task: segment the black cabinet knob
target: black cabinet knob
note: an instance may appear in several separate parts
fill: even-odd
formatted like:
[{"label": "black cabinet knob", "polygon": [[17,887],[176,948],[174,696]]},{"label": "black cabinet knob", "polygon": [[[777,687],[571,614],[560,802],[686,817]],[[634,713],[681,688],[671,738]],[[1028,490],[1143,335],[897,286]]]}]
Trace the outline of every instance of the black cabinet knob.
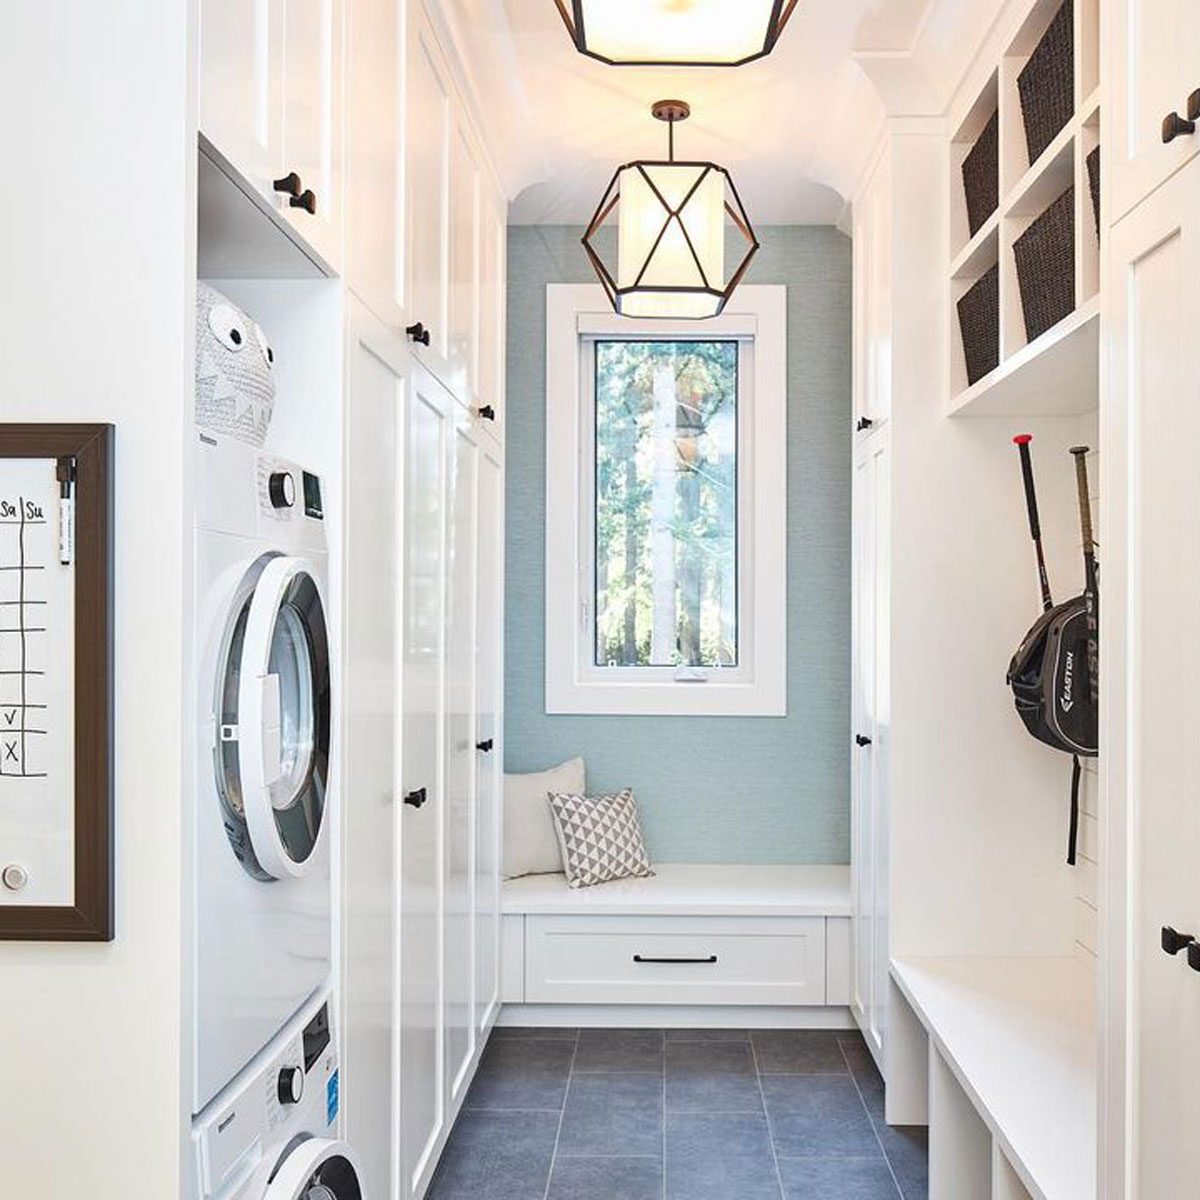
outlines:
[{"label": "black cabinet knob", "polygon": [[1166,144],[1171,142],[1181,135],[1194,133],[1196,129],[1196,121],[1182,117],[1177,112],[1171,112],[1163,119],[1162,128],[1162,142]]},{"label": "black cabinet knob", "polygon": [[418,809],[424,806],[427,801],[427,793],[425,788],[421,788],[405,795],[403,802],[404,804]]},{"label": "black cabinet knob", "polygon": [[274,180],[272,186],[276,192],[284,193],[292,197],[299,197],[302,191],[302,184],[301,177],[293,170],[284,177]]},{"label": "black cabinet knob", "polygon": [[406,333],[413,342],[421,344],[429,347],[431,339],[429,330],[419,321],[406,327]]},{"label": "black cabinet knob", "polygon": [[1161,946],[1164,952],[1174,957],[1182,950],[1196,944],[1193,935],[1176,931],[1173,927],[1164,926],[1161,931]]},{"label": "black cabinet knob", "polygon": [[476,749],[481,752],[488,753],[492,751],[494,747],[494,740],[490,738],[476,743]]},{"label": "black cabinet knob", "polygon": [[873,741],[871,737],[857,733],[855,736],[855,742],[858,747],[864,747],[872,745]]},{"label": "black cabinet knob", "polygon": [[317,200],[314,192],[310,189],[306,189],[298,196],[295,195],[289,198],[289,206],[302,209],[311,215],[315,215],[317,208]]},{"label": "black cabinet knob", "polygon": [[1188,119],[1194,122],[1200,119],[1200,87],[1189,95],[1187,103],[1187,115]]},{"label": "black cabinet knob", "polygon": [[864,416],[865,417],[860,417],[856,424],[856,432],[862,432],[870,429],[873,427],[874,423],[872,419]]},{"label": "black cabinet knob", "polygon": [[1190,968],[1196,972],[1200,972],[1200,943],[1193,942],[1188,946],[1187,953],[1187,961]]},{"label": "black cabinet knob", "polygon": [[490,405],[485,405],[477,408],[477,414],[479,418],[490,421],[494,421],[496,416],[494,408]]}]

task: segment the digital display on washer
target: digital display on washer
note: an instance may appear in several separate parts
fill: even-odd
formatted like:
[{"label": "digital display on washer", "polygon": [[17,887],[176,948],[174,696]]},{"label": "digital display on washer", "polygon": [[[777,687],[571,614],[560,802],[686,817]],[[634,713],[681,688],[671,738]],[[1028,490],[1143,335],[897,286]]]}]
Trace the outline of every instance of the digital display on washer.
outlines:
[{"label": "digital display on washer", "polygon": [[322,1007],[303,1030],[303,1049],[306,1074],[310,1069],[331,1041],[329,1023],[328,1006],[323,1004]]},{"label": "digital display on washer", "polygon": [[302,478],[305,510],[306,516],[323,521],[323,510],[321,492],[321,486],[319,477],[307,471],[303,471]]}]

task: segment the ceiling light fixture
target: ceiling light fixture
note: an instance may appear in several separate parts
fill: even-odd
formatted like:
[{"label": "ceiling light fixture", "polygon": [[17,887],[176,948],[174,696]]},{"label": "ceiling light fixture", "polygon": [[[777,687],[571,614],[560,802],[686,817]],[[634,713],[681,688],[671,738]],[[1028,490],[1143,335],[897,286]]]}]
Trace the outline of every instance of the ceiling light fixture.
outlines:
[{"label": "ceiling light fixture", "polygon": [[[617,169],[582,240],[586,252],[617,313],[631,317],[703,319],[720,314],[760,246],[731,178],[724,168],[710,162],[676,162],[674,155],[674,124],[690,116],[690,108],[684,101],[664,100],[652,105],[652,116],[668,123],[668,161],[635,161]],[[616,213],[616,270],[614,275],[601,253]],[[726,276],[726,261],[739,261],[731,275]]]},{"label": "ceiling light fixture", "polygon": [[554,0],[578,51],[609,65],[678,66],[739,66],[770,54],[800,0]]}]

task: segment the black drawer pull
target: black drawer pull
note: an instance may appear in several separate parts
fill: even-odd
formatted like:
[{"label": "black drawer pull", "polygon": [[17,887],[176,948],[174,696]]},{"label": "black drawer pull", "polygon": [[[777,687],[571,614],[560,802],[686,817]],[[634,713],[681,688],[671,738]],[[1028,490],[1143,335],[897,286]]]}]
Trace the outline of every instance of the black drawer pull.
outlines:
[{"label": "black drawer pull", "polygon": [[427,801],[427,790],[423,787],[405,795],[403,800],[404,804],[418,809],[424,806]]},{"label": "black drawer pull", "polygon": [[1174,141],[1178,136],[1194,134],[1196,130],[1196,121],[1182,117],[1176,112],[1171,112],[1163,119],[1161,134],[1163,144],[1168,144]]},{"label": "black drawer pull", "polygon": [[290,207],[302,209],[311,215],[315,215],[317,210],[317,199],[315,194],[310,188],[297,195],[292,196],[287,200]]},{"label": "black drawer pull", "polygon": [[430,346],[431,338],[430,331],[419,321],[406,327],[405,332],[413,342],[426,346]]},{"label": "black drawer pull", "polygon": [[281,178],[273,180],[272,186],[274,191],[284,193],[292,197],[299,197],[303,189],[301,177],[293,171]]},{"label": "black drawer pull", "polygon": [[634,954],[633,961],[638,964],[666,964],[670,965],[687,964],[694,964],[710,965],[718,963],[718,957],[714,955],[703,957],[650,957]]}]

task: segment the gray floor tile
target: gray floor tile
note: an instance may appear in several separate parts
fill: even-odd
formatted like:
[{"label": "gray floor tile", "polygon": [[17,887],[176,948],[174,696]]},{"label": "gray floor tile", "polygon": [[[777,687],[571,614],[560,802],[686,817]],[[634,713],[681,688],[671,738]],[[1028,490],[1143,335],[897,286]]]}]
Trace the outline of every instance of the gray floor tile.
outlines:
[{"label": "gray floor tile", "polygon": [[661,1070],[664,1040],[662,1030],[620,1029],[584,1029],[580,1032],[574,1069],[576,1073],[607,1071],[631,1071],[640,1072]]},{"label": "gray floor tile", "polygon": [[762,1076],[761,1082],[777,1151],[781,1157],[877,1157],[882,1153],[873,1127],[853,1081],[849,1076],[805,1075]]},{"label": "gray floor tile", "polygon": [[886,1161],[881,1158],[807,1158],[799,1159],[779,1158],[779,1170],[783,1185],[785,1200],[899,1200],[899,1193]]},{"label": "gray floor tile", "polygon": [[742,1029],[708,1028],[675,1028],[665,1030],[666,1041],[714,1041],[718,1042],[731,1041],[747,1041],[750,1035],[748,1030]]},{"label": "gray floor tile", "polygon": [[505,1027],[497,1026],[494,1030],[492,1036],[493,1040],[514,1040],[531,1039],[576,1041],[579,1032],[578,1028],[538,1027]]},{"label": "gray floor tile", "polygon": [[428,1193],[428,1200],[543,1200],[550,1171],[559,1117],[551,1113],[517,1113],[463,1112],[458,1119]]},{"label": "gray floor tile", "polygon": [[877,1123],[884,1120],[884,1084],[874,1060],[860,1034],[847,1034],[840,1037],[841,1049],[869,1112]]},{"label": "gray floor tile", "polygon": [[927,1200],[928,1190],[928,1132],[925,1126],[893,1127],[876,1124],[876,1130],[892,1169],[899,1183],[904,1200]]},{"label": "gray floor tile", "polygon": [[492,1041],[485,1050],[474,1082],[466,1099],[465,1108],[476,1109],[562,1110],[575,1044],[559,1040],[514,1039]]},{"label": "gray floor tile", "polygon": [[666,1200],[780,1200],[781,1192],[766,1121],[763,1116],[726,1116],[695,1114],[668,1114],[666,1129]]},{"label": "gray floor tile", "polygon": [[762,1101],[758,1078],[754,1070],[754,1060],[748,1042],[681,1042],[668,1042],[666,1050],[666,1103],[668,1112],[713,1113],[762,1113]]},{"label": "gray floor tile", "polygon": [[759,1072],[763,1074],[844,1074],[849,1071],[836,1032],[821,1030],[755,1030],[751,1035]]},{"label": "gray floor tile", "polygon": [[555,1161],[547,1200],[663,1200],[663,1170],[661,1154],[655,1157],[585,1157],[565,1158],[560,1155]]},{"label": "gray floor tile", "polygon": [[663,1079],[661,1072],[647,1073],[617,1073],[575,1074],[571,1081],[558,1146],[558,1156],[662,1156]]}]

